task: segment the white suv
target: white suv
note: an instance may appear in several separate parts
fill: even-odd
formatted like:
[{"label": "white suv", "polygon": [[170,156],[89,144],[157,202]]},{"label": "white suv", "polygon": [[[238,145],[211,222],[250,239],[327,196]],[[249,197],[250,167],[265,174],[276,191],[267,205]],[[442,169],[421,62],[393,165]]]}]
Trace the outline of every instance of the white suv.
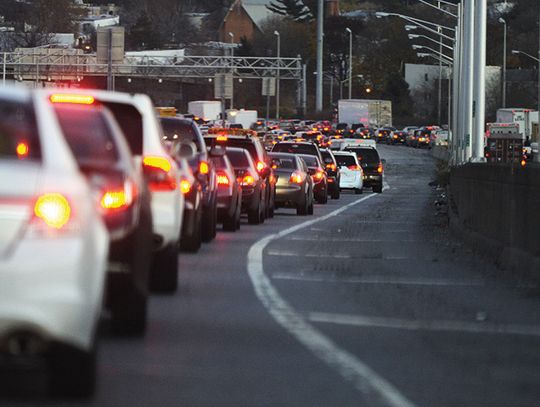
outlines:
[{"label": "white suv", "polygon": [[0,88],[0,357],[1,362],[16,365],[20,359],[27,361],[35,359],[47,363],[50,376],[50,390],[54,393],[88,397],[94,390],[96,371],[95,336],[103,299],[109,241],[107,230],[95,206],[91,191],[82,175],[65,141],[50,105],[26,88]]}]

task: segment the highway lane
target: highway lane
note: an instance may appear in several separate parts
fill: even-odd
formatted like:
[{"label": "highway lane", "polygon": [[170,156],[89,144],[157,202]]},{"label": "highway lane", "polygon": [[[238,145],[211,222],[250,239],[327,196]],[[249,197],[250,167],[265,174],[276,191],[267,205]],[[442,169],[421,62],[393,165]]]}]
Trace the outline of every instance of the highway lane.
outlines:
[{"label": "highway lane", "polygon": [[[105,323],[100,352],[100,385],[95,399],[87,402],[52,401],[46,403],[40,396],[0,398],[0,405],[109,406],[355,406],[401,405],[436,406],[519,406],[534,405],[540,397],[540,301],[526,289],[492,277],[494,266],[477,258],[451,237],[433,208],[434,190],[427,185],[433,178],[434,164],[427,151],[394,146],[379,146],[387,162],[387,181],[390,188],[380,195],[343,194],[341,199],[315,208],[315,217],[296,217],[293,210],[279,210],[275,218],[259,226],[247,225],[245,218],[240,233],[219,233],[216,241],[194,255],[182,254],[179,261],[181,285],[175,296],[158,296],[151,299],[149,331],[144,339],[118,338],[109,333]],[[261,278],[247,258],[257,247],[261,249],[260,274],[288,308],[265,302],[265,296],[254,290]],[[267,240],[271,236],[311,220],[304,228]]]}]

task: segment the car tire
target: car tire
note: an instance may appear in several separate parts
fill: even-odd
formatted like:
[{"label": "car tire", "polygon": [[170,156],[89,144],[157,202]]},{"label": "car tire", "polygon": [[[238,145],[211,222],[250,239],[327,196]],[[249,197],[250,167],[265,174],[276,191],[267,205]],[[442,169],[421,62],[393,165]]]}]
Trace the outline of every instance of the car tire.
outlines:
[{"label": "car tire", "polygon": [[378,184],[380,185],[373,186],[373,192],[378,193],[382,193],[383,189],[383,188],[382,184]]},{"label": "car tire", "polygon": [[308,215],[313,215],[314,213],[314,204],[312,199],[309,205],[307,211]]},{"label": "car tire", "polygon": [[254,225],[259,224],[260,222],[260,203],[255,209],[249,210],[247,214],[248,216],[248,223]]},{"label": "car tire", "polygon": [[213,199],[208,207],[203,210],[202,223],[202,242],[207,243],[213,240],[216,235],[217,217],[217,208],[215,199]]},{"label": "car tire", "polygon": [[318,203],[323,204],[327,204],[328,200],[328,193],[326,188],[321,194],[319,198],[317,199]]},{"label": "car tire", "polygon": [[340,199],[340,190],[339,188],[335,188],[332,192],[331,194],[331,198],[335,200]]},{"label": "car tire", "polygon": [[223,220],[223,230],[226,231],[233,232],[237,230],[237,212],[236,207],[234,213],[230,215],[226,215]]},{"label": "car tire", "polygon": [[358,195],[363,193],[363,188],[355,188],[354,191],[355,194]]},{"label": "car tire", "polygon": [[154,253],[150,276],[150,289],[155,292],[164,293],[174,293],[178,286],[178,253],[176,248],[176,244],[172,244]]},{"label": "car tire", "polygon": [[296,214],[299,216],[303,216],[307,215],[309,211],[309,207],[308,198],[309,197],[305,196],[303,202],[297,204],[296,210]]},{"label": "car tire", "polygon": [[97,359],[96,344],[94,342],[88,351],[77,349],[60,344],[56,344],[51,347],[48,357],[48,369],[49,377],[48,390],[53,397],[84,398],[89,398],[94,394],[96,385],[97,371]]},{"label": "car tire", "polygon": [[187,237],[183,237],[180,242],[180,246],[181,250],[187,252],[191,253],[195,253],[199,250],[202,245],[202,220],[200,214],[195,220],[194,230],[192,235]]}]

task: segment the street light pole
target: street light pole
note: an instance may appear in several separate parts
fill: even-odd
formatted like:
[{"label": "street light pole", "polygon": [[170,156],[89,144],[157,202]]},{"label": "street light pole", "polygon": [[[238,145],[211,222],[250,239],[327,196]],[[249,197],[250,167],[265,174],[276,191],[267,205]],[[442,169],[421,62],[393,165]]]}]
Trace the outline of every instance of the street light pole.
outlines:
[{"label": "street light pole", "polygon": [[506,109],[506,79],[507,61],[506,63],[507,55],[507,24],[505,19],[501,17],[498,21],[504,25],[503,46],[503,56],[502,79],[502,107]]},{"label": "street light pole", "polygon": [[473,110],[474,130],[474,137],[472,141],[472,160],[478,162],[485,161],[484,152],[485,124],[485,83],[487,26],[487,0],[476,0],[475,15],[476,13],[475,24],[475,30],[474,79],[474,106]]},{"label": "street light pole", "polygon": [[231,92],[230,109],[234,109],[234,56],[234,33],[230,32],[228,34],[230,38],[231,50],[231,74],[232,78],[231,85]]},{"label": "street light pole", "polygon": [[538,111],[537,130],[536,139],[537,147],[537,151],[535,155],[534,153],[533,160],[535,162],[540,163],[540,9],[539,12],[539,18],[538,23],[539,27],[539,40],[538,59],[539,63],[538,72],[538,105],[537,107]]},{"label": "street light pole", "polygon": [[474,38],[475,26],[474,15],[475,5],[473,0],[466,0],[465,5],[464,14],[465,18],[463,40],[464,38],[464,59],[463,63],[464,107],[463,115],[464,125],[463,133],[464,141],[462,161],[468,161],[472,154],[472,148],[471,141],[473,125],[472,117],[473,113],[473,75],[474,53]]},{"label": "street light pole", "polygon": [[[442,62],[443,61],[439,60],[439,66],[438,87],[438,125],[441,126],[442,124],[441,112],[442,110]],[[443,38],[439,37],[439,51],[442,55],[442,39]],[[437,31],[441,31],[440,27],[437,27]],[[439,5],[440,7],[440,2]]]},{"label": "street light pole", "polygon": [[280,114],[279,110],[280,108],[280,34],[278,31],[274,31],[274,35],[276,35],[277,39],[277,63],[278,69],[277,67],[276,90],[276,120],[279,120]]},{"label": "street light pole", "polygon": [[324,18],[324,0],[318,0],[318,7],[317,30],[317,66],[316,89],[316,111],[321,112],[323,108],[323,36],[324,24],[323,26]]},{"label": "street light pole", "polygon": [[349,79],[349,90],[348,99],[352,99],[352,73],[353,69],[352,62],[352,31],[351,29],[347,27],[346,30],[349,34],[349,67],[348,71],[349,75],[348,81]]}]

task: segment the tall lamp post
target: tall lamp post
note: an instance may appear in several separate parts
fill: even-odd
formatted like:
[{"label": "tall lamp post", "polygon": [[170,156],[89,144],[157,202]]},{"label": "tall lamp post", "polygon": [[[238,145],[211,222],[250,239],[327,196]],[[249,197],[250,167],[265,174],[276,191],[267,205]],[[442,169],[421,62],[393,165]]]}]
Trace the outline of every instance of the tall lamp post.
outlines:
[{"label": "tall lamp post", "polygon": [[231,83],[232,89],[231,87],[231,92],[230,109],[234,109],[234,33],[230,32],[228,34],[230,38],[231,50],[231,75],[232,79]]},{"label": "tall lamp post", "polygon": [[507,24],[504,18],[500,17],[498,21],[504,25],[503,46],[503,56],[502,79],[502,107],[506,109],[506,77],[507,61],[506,63],[507,55],[506,57],[507,51]]},{"label": "tall lamp post", "polygon": [[348,99],[352,99],[352,73],[353,69],[352,62],[352,31],[348,26],[345,30],[349,33],[349,67],[348,71],[349,75],[348,82],[349,80],[349,88]]},{"label": "tall lamp post", "polygon": [[277,30],[273,32],[277,39],[277,63],[278,69],[277,67],[276,84],[276,120],[279,120],[280,114],[279,115],[280,103],[280,34]]}]

